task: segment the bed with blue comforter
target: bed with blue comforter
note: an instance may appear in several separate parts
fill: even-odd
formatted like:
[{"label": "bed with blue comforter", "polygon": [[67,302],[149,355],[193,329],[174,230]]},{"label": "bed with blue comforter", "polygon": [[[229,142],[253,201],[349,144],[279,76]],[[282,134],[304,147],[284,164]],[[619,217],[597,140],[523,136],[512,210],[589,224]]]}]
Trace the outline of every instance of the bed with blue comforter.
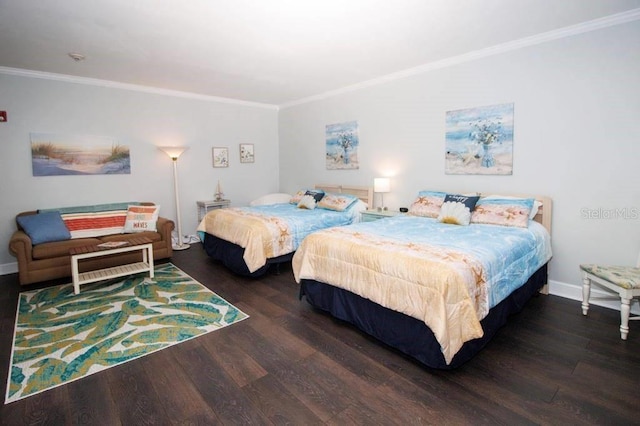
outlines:
[{"label": "bed with blue comforter", "polygon": [[[359,221],[361,211],[367,208],[367,203],[355,195],[339,194],[341,198],[353,198],[353,202],[343,212],[321,207],[311,209],[301,208],[296,203],[283,203],[213,210],[205,216],[198,229],[204,232],[204,248],[209,256],[220,261],[237,274],[255,277],[263,275],[271,265],[289,261],[303,239],[310,233],[327,228],[348,225]],[[347,187],[359,191],[364,190],[360,187]]]},{"label": "bed with blue comforter", "polygon": [[546,265],[551,258],[550,234],[544,226],[533,220],[525,228],[474,223],[468,226],[447,225],[433,218],[403,215],[339,228],[331,228],[309,235],[298,249],[293,259],[293,269],[296,280],[301,284],[301,293],[313,306],[354,324],[362,330],[433,368],[451,369],[467,361],[485,345],[510,314],[519,311],[524,303],[546,283],[547,275]]}]

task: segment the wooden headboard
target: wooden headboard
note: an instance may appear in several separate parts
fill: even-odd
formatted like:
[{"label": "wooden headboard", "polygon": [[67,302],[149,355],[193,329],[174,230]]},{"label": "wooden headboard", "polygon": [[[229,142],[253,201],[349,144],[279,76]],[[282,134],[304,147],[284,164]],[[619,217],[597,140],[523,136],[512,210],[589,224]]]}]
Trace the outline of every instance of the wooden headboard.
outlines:
[{"label": "wooden headboard", "polygon": [[370,209],[373,207],[373,187],[355,186],[343,185],[329,184],[316,184],[314,188],[323,190],[326,193],[338,193],[353,195],[357,197],[363,201],[367,204],[367,208]]},{"label": "wooden headboard", "polygon": [[536,221],[542,224],[547,230],[551,234],[552,207],[552,201],[550,197],[544,196],[536,196],[535,199],[542,203],[534,219]]}]

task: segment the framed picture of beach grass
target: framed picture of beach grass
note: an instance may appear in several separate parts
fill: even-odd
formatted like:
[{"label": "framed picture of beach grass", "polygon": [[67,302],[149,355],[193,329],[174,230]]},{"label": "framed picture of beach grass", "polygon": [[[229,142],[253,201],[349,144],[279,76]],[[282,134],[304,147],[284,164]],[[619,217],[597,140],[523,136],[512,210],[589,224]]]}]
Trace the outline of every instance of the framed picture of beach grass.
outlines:
[{"label": "framed picture of beach grass", "polygon": [[227,147],[212,147],[213,166],[214,168],[229,167],[229,151]]},{"label": "framed picture of beach grass", "polygon": [[509,103],[450,111],[446,112],[445,174],[512,175],[513,169],[514,103]]},{"label": "framed picture of beach grass", "polygon": [[101,136],[69,135],[41,133],[31,133],[30,135],[33,176],[80,175],[99,175],[131,174],[129,147],[121,144],[114,138]]}]

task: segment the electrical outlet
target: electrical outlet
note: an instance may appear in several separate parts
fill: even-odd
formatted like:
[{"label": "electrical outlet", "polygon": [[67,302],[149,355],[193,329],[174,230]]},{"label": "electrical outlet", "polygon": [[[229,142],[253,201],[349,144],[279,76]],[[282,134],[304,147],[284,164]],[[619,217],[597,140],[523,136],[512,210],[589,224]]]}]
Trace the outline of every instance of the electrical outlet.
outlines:
[{"label": "electrical outlet", "polygon": [[0,122],[7,122],[7,112],[5,111],[0,111]]}]

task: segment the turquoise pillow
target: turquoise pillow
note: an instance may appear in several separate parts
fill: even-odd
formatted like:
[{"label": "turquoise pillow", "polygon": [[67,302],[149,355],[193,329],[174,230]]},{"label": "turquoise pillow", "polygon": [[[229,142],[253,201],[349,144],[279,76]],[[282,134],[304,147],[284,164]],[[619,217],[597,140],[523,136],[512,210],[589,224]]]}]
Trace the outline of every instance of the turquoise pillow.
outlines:
[{"label": "turquoise pillow", "polygon": [[41,213],[30,215],[18,216],[16,219],[18,223],[31,239],[33,245],[49,242],[67,240],[71,238],[71,234],[65,225],[58,210],[51,212]]}]

